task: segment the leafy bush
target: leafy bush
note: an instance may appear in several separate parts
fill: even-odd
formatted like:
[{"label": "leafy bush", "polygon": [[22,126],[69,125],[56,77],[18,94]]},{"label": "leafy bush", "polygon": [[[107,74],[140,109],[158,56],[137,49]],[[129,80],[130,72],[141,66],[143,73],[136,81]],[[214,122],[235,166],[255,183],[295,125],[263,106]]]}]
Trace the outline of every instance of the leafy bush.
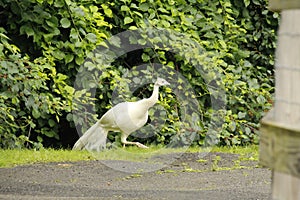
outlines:
[{"label": "leafy bush", "polygon": [[[98,44],[106,35],[105,31],[101,31],[101,26],[109,26],[107,22],[103,21],[103,16],[97,12],[98,8],[94,6],[85,6],[67,1],[33,1],[29,0],[21,1],[13,1],[5,0],[0,2],[1,10],[1,17],[8,20],[0,22],[2,29],[1,34],[1,100],[4,114],[2,119],[4,125],[0,133],[2,147],[21,147],[30,143],[38,147],[42,144],[52,145],[54,144],[59,145],[59,131],[66,132],[70,131],[70,124],[65,130],[61,130],[67,114],[71,112],[72,100],[74,92],[72,80],[76,74],[76,69],[84,61],[86,54]],[[22,139],[20,143],[16,143],[16,138]]]},{"label": "leafy bush", "polygon": [[[48,87],[48,81],[52,79],[58,84],[59,83],[56,78],[61,76],[61,74],[57,74],[55,68],[49,64],[48,60],[44,58],[35,59],[32,63],[27,56],[21,56],[17,47],[8,43],[8,38],[5,34],[5,29],[0,29],[1,50],[0,70],[1,78],[0,82],[1,86],[0,100],[1,108],[1,117],[0,121],[2,125],[0,131],[1,140],[0,147],[17,147],[19,148],[30,143],[39,148],[41,142],[43,142],[43,136],[58,139],[58,128],[57,123],[62,111],[70,111],[70,108],[65,101],[49,92],[52,89]],[[31,140],[33,134],[35,135],[36,143]],[[57,120],[53,120],[51,116],[55,116]]]},{"label": "leafy bush", "polygon": [[[52,0],[44,1],[25,0],[19,1],[1,0],[0,5],[0,17],[8,21],[1,21],[0,50],[1,55],[0,82],[1,87],[0,94],[1,114],[0,123],[4,125],[0,129],[1,147],[21,147],[29,144],[37,147],[43,145],[60,145],[59,136],[68,135],[74,125],[84,130],[95,121],[94,111],[101,115],[109,108],[110,103],[114,104],[122,100],[136,100],[130,92],[119,96],[114,91],[128,91],[128,83],[149,84],[145,80],[150,80],[154,71],[168,75],[179,90],[165,90],[161,93],[160,106],[150,112],[150,116],[159,116],[168,120],[159,127],[147,126],[136,135],[148,134],[144,142],[168,144],[172,146],[189,144],[191,135],[195,138],[193,144],[198,145],[217,142],[227,145],[258,143],[258,125],[263,113],[269,109],[272,103],[274,53],[278,20],[278,15],[267,10],[267,2],[263,0],[224,0],[142,1],[138,2],[129,0],[113,1],[86,1]],[[169,38],[150,37],[146,34],[141,34],[139,39],[126,38],[125,43],[144,46],[150,42],[152,47],[141,49],[119,56],[109,65],[103,64],[101,59],[102,53],[93,51],[106,39],[110,38],[111,45],[117,48],[123,42],[112,36],[127,30],[142,30],[151,28],[170,30]],[[214,96],[209,87],[215,85],[225,87],[226,97],[226,109],[214,110],[211,100]],[[186,90],[187,103],[192,102],[195,109],[191,109],[186,119],[187,125],[182,123],[183,114],[180,110],[185,101],[178,99],[178,93],[183,90],[185,81],[193,87]],[[204,70],[217,72],[222,75],[213,82],[214,72],[209,79],[194,66],[201,65]],[[148,97],[151,93],[147,86],[136,90],[134,94],[139,98]],[[201,52],[189,52],[190,41],[194,41],[201,46]],[[137,67],[144,64],[148,65],[143,80]],[[219,127],[211,138],[207,132],[211,127]],[[191,40],[176,40],[181,36],[175,33],[183,33]],[[162,44],[171,44],[175,51],[171,52]],[[82,71],[81,64],[91,77],[86,77]],[[158,63],[165,67],[153,67],[152,63]],[[220,128],[218,123],[220,116],[224,122]],[[80,81],[73,84],[79,73]],[[94,101],[93,92],[98,100]],[[169,74],[170,70],[178,74]],[[92,62],[83,62],[88,59]],[[204,79],[212,81],[207,83]]]}]

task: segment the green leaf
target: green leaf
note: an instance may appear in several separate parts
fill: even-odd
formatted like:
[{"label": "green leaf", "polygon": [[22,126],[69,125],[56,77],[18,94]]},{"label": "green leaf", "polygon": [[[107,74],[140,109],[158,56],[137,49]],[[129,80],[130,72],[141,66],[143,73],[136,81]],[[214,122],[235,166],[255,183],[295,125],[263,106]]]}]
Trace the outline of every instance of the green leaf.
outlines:
[{"label": "green leaf", "polygon": [[84,58],[82,57],[76,57],[75,60],[76,64],[80,65],[84,62]]},{"label": "green leaf", "polygon": [[110,43],[111,44],[117,47],[120,47],[121,43],[121,39],[118,37],[116,36],[112,36],[114,37],[111,37],[109,41]]},{"label": "green leaf", "polygon": [[95,69],[96,69],[96,65],[93,63],[89,61],[85,62],[84,63],[84,67],[88,69],[89,71]]},{"label": "green leaf", "polygon": [[125,17],[124,20],[124,25],[128,24],[134,21],[133,20],[131,17]]},{"label": "green leaf", "polygon": [[141,10],[145,12],[148,11],[149,7],[149,4],[147,3],[142,3],[139,7]]},{"label": "green leaf", "polygon": [[43,134],[48,137],[51,138],[55,137],[57,134],[52,130],[46,130],[42,131]]},{"label": "green leaf", "polygon": [[70,37],[74,39],[78,39],[79,35],[76,29],[75,28],[71,28]]},{"label": "green leaf", "polygon": [[227,47],[227,46],[224,40],[220,40],[219,43],[221,44],[222,48],[226,49]]},{"label": "green leaf", "polygon": [[256,99],[259,104],[264,104],[266,101],[265,97],[261,95],[259,95]]},{"label": "green leaf", "polygon": [[73,115],[70,113],[68,113],[66,118],[69,122],[73,121]]},{"label": "green leaf", "polygon": [[232,132],[234,132],[236,129],[236,123],[233,121],[232,120],[229,124],[229,127]]},{"label": "green leaf", "polygon": [[256,5],[260,5],[260,4],[259,0],[252,0],[252,2]]},{"label": "green leaf", "polygon": [[143,61],[146,62],[150,60],[150,56],[147,54],[143,53],[142,56]]},{"label": "green leaf", "polygon": [[95,43],[97,42],[97,36],[93,33],[88,33],[86,36],[86,37],[90,42]]},{"label": "green leaf", "polygon": [[48,122],[48,123],[50,127],[54,127],[56,124],[56,123],[53,119],[49,119]]},{"label": "green leaf", "polygon": [[36,119],[38,119],[41,115],[39,111],[35,109],[33,109],[32,112],[32,116]]},{"label": "green leaf", "polygon": [[106,16],[112,18],[113,17],[113,13],[111,9],[105,4],[102,4],[101,6],[103,9]]},{"label": "green leaf", "polygon": [[164,20],[161,21],[161,22],[164,27],[169,28],[170,27],[170,23],[168,21]]},{"label": "green leaf", "polygon": [[12,115],[8,113],[5,115],[12,121],[14,121],[15,120],[13,115]]},{"label": "green leaf", "polygon": [[251,133],[251,129],[248,127],[245,128],[245,133],[248,135],[252,134]]},{"label": "green leaf", "polygon": [[53,57],[59,60],[60,60],[64,59],[65,55],[64,52],[57,50],[56,50],[52,52]]},{"label": "green leaf", "polygon": [[66,18],[62,18],[60,21],[61,24],[63,28],[69,28],[71,24],[71,22]]},{"label": "green leaf", "polygon": [[131,26],[127,29],[132,30],[136,30],[139,29],[135,26]]},{"label": "green leaf", "polygon": [[64,6],[64,1],[62,0],[55,0],[54,3],[54,7],[61,8]]},{"label": "green leaf", "polygon": [[139,38],[138,43],[142,45],[146,45],[147,43],[148,42],[144,39],[140,39]]},{"label": "green leaf", "polygon": [[72,54],[66,54],[64,59],[66,64],[69,63],[74,59],[74,55]]},{"label": "green leaf", "polygon": [[58,19],[54,16],[50,17],[52,18],[46,20],[46,24],[51,27],[53,28],[57,28],[58,24]]},{"label": "green leaf", "polygon": [[139,77],[134,77],[133,80],[133,82],[138,83],[142,82],[141,81]]},{"label": "green leaf", "polygon": [[17,97],[13,97],[12,100],[12,104],[17,105],[18,105],[20,101],[19,100]]},{"label": "green leaf", "polygon": [[130,8],[128,6],[124,5],[121,6],[121,11],[130,11]]},{"label": "green leaf", "polygon": [[74,94],[75,90],[73,87],[66,85],[64,88],[68,93],[69,94],[71,95]]},{"label": "green leaf", "polygon": [[37,138],[38,142],[42,143],[43,142],[43,138],[41,136],[37,136]]},{"label": "green leaf", "polygon": [[25,34],[24,33],[29,37],[29,36],[33,36],[34,35],[34,31],[32,27],[28,25],[23,25],[22,27],[21,25],[20,32],[21,34]]},{"label": "green leaf", "polygon": [[246,113],[244,112],[239,112],[238,115],[239,120],[240,119],[244,119],[246,115]]}]

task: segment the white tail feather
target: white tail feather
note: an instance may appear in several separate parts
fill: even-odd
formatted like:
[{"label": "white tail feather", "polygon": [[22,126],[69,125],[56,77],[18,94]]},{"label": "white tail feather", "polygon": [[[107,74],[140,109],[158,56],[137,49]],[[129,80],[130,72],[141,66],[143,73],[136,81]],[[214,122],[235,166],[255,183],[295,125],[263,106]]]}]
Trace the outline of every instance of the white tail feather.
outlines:
[{"label": "white tail feather", "polygon": [[91,151],[100,151],[106,148],[106,141],[108,132],[105,128],[101,127],[99,123],[97,122],[85,132],[74,145],[73,148],[73,150],[81,150],[85,149]]}]

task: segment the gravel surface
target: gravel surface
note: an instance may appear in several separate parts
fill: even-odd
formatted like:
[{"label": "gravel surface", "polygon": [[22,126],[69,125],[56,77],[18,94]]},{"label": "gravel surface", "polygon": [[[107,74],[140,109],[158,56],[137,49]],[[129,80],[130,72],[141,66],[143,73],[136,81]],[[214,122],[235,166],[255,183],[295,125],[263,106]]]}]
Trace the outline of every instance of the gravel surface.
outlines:
[{"label": "gravel surface", "polygon": [[210,153],[204,156],[197,153],[185,153],[183,154],[171,154],[156,156],[144,162],[116,161],[111,160],[99,161],[70,162],[27,165],[10,168],[0,168],[0,199],[109,199],[147,199],[152,200],[165,199],[218,200],[261,200],[270,199],[271,175],[270,170],[257,167],[257,162],[253,161],[239,161],[239,155],[234,154],[214,153]]}]

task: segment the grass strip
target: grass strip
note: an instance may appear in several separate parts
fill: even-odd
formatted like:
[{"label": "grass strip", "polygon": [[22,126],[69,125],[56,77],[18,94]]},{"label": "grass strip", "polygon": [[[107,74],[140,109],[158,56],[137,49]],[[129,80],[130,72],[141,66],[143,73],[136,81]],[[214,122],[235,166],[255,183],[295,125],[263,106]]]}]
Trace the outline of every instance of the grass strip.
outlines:
[{"label": "grass strip", "polygon": [[219,147],[205,148],[193,147],[185,149],[186,148],[166,148],[158,146],[152,146],[148,149],[141,149],[134,146],[130,147],[108,150],[98,153],[93,153],[86,151],[75,151],[63,149],[43,149],[39,150],[19,149],[0,149],[0,167],[12,167],[20,165],[39,163],[56,162],[66,162],[96,160],[119,160],[138,161],[142,161],[153,156],[162,154],[173,153],[179,153],[188,152],[192,153],[203,152],[212,152],[229,153],[240,154],[240,160],[258,160],[258,146],[256,145],[249,146]]}]

